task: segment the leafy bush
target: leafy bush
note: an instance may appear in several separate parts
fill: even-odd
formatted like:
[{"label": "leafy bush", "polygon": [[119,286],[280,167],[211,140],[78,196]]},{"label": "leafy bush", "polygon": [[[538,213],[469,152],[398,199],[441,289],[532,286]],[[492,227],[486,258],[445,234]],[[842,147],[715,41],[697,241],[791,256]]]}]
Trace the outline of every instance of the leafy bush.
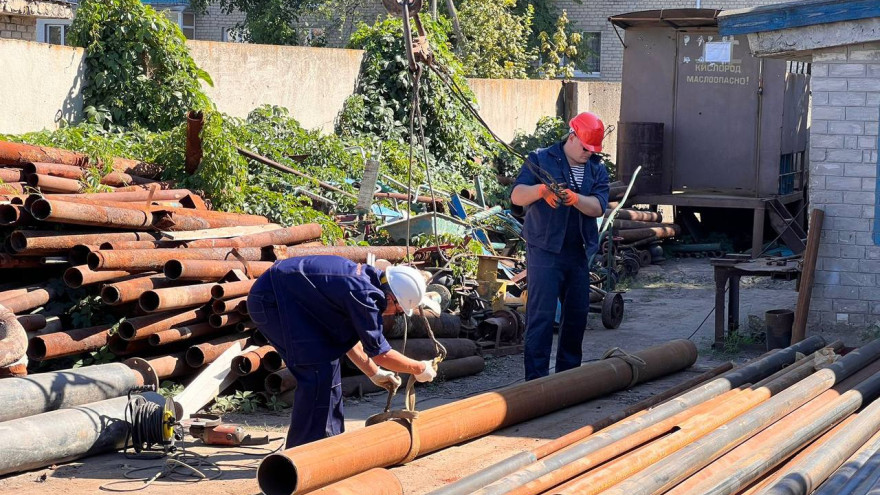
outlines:
[{"label": "leafy bush", "polygon": [[86,110],[98,124],[126,126],[139,125],[151,130],[167,130],[181,122],[187,110],[212,108],[212,104],[201,88],[200,80],[213,84],[208,74],[198,68],[186,49],[185,38],[178,27],[163,15],[138,0],[83,0],[79,5],[68,36],[71,44],[85,49],[89,83],[84,85],[83,92]]},{"label": "leafy bush", "polygon": [[528,43],[534,9],[528,4],[521,15],[514,13],[515,0],[467,0],[462,3],[459,11],[463,35],[465,40],[461,54],[461,62],[465,73],[470,77],[520,79],[527,78],[532,63],[536,58],[535,50],[529,48]]}]

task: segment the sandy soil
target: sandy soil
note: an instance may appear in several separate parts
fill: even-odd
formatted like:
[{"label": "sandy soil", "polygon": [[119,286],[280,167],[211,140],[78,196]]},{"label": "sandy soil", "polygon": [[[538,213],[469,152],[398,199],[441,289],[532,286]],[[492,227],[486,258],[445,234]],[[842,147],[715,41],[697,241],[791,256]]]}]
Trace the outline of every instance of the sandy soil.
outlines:
[{"label": "sandy soil", "polygon": [[[610,347],[619,347],[633,351],[673,339],[691,337],[698,346],[700,357],[695,367],[668,377],[499,431],[494,434],[435,453],[393,470],[403,484],[407,495],[421,494],[552,438],[560,436],[654,394],[728,360],[741,362],[757,355],[756,351],[729,349],[729,354],[711,349],[714,321],[711,314],[714,290],[711,267],[706,259],[684,259],[646,268],[627,286],[625,320],[618,330],[604,330],[597,315],[592,315],[584,343],[584,361],[597,359]],[[124,479],[125,473],[135,468],[160,466],[130,474],[136,477],[150,476],[160,469],[162,461],[128,459],[120,453],[111,453],[56,467],[0,478],[0,493],[31,495],[50,493],[97,493],[102,485]],[[223,469],[221,478],[197,483],[158,481],[140,493],[177,495],[228,494],[242,495],[259,493],[255,478],[256,466],[267,449],[210,449],[187,442],[187,449],[206,456]],[[425,409],[521,381],[523,373],[521,355],[488,359],[486,370],[479,375],[418,388],[419,409]],[[796,297],[793,282],[756,278],[743,280],[741,298],[741,321],[747,326],[751,315],[754,326],[767,309],[794,308]],[[270,450],[280,445],[288,420],[287,411],[225,416],[225,421],[245,424],[250,431],[266,431],[276,440],[269,446]],[[381,395],[346,401],[346,429],[353,430],[362,427],[364,420],[384,407],[385,397]],[[109,486],[115,490],[141,488],[143,483],[138,481]],[[849,345],[856,337],[849,334],[843,336]],[[831,333],[826,338],[840,337]]]}]

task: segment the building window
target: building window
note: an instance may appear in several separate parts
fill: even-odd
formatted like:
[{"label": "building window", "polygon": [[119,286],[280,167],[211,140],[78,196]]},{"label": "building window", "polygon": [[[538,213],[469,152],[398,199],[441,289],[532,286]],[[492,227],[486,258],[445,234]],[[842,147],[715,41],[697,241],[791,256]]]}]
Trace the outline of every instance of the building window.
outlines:
[{"label": "building window", "polygon": [[37,19],[37,41],[47,43],[59,45],[66,45],[66,38],[71,21],[63,19]]},{"label": "building window", "polygon": [[581,42],[578,47],[578,56],[575,62],[576,74],[580,76],[600,76],[601,44],[601,32],[583,32]]},{"label": "building window", "polygon": [[194,13],[177,11],[166,10],[164,13],[167,18],[179,26],[182,32],[187,39],[195,39],[195,17]]}]

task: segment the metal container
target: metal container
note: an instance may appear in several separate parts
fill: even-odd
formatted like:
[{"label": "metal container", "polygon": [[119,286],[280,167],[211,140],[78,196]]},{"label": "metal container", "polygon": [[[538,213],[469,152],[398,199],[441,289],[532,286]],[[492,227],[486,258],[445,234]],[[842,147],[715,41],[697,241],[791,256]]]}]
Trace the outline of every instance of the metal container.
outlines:
[{"label": "metal container", "polygon": [[660,122],[620,122],[617,131],[617,162],[618,178],[625,183],[629,182],[635,169],[641,166],[642,168],[633,189],[637,193],[662,193],[663,150],[664,146],[664,124]]},{"label": "metal container", "polygon": [[791,341],[792,329],[794,318],[794,311],[787,309],[773,309],[765,312],[766,338],[767,350],[783,348],[787,347]]}]

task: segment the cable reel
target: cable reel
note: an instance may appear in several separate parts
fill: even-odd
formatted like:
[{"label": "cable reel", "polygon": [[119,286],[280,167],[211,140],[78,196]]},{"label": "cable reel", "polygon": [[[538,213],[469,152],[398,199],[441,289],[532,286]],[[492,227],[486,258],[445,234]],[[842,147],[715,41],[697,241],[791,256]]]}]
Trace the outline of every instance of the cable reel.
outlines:
[{"label": "cable reel", "polygon": [[130,446],[136,454],[151,453],[163,456],[176,450],[175,441],[181,440],[182,436],[177,429],[178,424],[173,401],[153,391],[153,386],[133,388],[129,393],[129,401],[126,407],[125,418],[128,425],[128,432],[124,448],[126,452]]}]

